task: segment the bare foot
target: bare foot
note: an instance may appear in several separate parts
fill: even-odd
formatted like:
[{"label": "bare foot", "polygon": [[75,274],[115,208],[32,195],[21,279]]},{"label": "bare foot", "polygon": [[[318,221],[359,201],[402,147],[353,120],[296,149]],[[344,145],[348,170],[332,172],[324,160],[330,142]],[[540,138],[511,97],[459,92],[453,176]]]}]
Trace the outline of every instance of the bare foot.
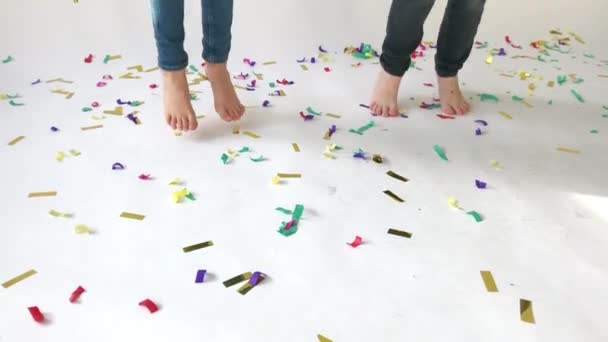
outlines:
[{"label": "bare foot", "polygon": [[374,115],[380,115],[385,117],[389,117],[399,116],[398,100],[397,100],[399,88],[401,81],[401,77],[394,76],[381,69],[378,76],[370,104],[370,112]]},{"label": "bare foot", "polygon": [[196,129],[198,125],[195,114],[190,101],[189,90],[184,69],[177,71],[162,71],[163,83],[163,94],[165,115],[167,124],[175,130],[187,131]]},{"label": "bare foot", "polygon": [[457,76],[453,77],[438,77],[439,96],[443,113],[450,115],[462,115],[468,113],[470,110],[470,105],[464,98],[459,87]]},{"label": "bare foot", "polygon": [[227,69],[226,64],[215,64],[209,63],[207,66],[207,72],[212,88],[214,99],[215,110],[224,121],[238,121],[244,113],[245,109],[239,100],[234,89],[230,76]]}]

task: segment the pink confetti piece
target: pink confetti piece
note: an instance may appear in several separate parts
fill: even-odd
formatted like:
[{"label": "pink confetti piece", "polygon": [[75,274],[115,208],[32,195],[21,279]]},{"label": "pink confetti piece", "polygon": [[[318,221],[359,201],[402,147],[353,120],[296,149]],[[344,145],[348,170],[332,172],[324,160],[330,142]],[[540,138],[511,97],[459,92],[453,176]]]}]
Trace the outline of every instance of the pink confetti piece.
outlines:
[{"label": "pink confetti piece", "polygon": [[328,67],[324,67],[324,71],[326,72],[330,72],[332,70]]},{"label": "pink confetti piece", "polygon": [[424,86],[429,87],[433,87],[433,84],[431,83],[423,83]]},{"label": "pink confetti piece", "polygon": [[287,223],[284,227],[284,230],[288,230],[295,226],[298,223],[294,220],[292,220],[288,222]]},{"label": "pink confetti piece", "polygon": [[247,64],[252,67],[256,65],[256,62],[248,58],[244,58],[243,61],[243,63]]},{"label": "pink confetti piece", "polygon": [[436,116],[442,119],[455,119],[455,117],[453,116],[451,116],[443,114],[437,114]]},{"label": "pink confetti piece", "polygon": [[150,313],[156,313],[154,312],[158,311],[158,307],[154,302],[149,299],[145,299],[138,304],[141,306],[143,306],[147,308],[148,309]]},{"label": "pink confetti piece", "polygon": [[74,291],[73,292],[69,298],[69,301],[72,303],[76,302],[79,298],[85,291],[84,287],[78,286],[78,288]]},{"label": "pink confetti piece", "polygon": [[355,248],[362,244],[363,239],[359,236],[355,236],[354,241],[346,244],[350,246],[354,248]]},{"label": "pink confetti piece", "polygon": [[101,105],[97,102],[94,102],[90,105],[95,108],[96,108],[100,106]]},{"label": "pink confetti piece", "polygon": [[107,80],[113,80],[113,77],[110,75],[104,75],[102,78],[102,79]]},{"label": "pink confetti piece", "polygon": [[149,85],[149,88],[151,89],[155,89],[159,86],[157,84],[153,83]]},{"label": "pink confetti piece", "polygon": [[283,80],[276,80],[276,83],[278,83],[282,85],[291,85],[295,83],[296,82],[290,81],[286,80],[288,79],[283,78]]},{"label": "pink confetti piece", "polygon": [[514,48],[520,49],[523,48],[519,45],[516,45],[511,41],[510,36],[506,35],[508,36],[505,36],[505,41]]},{"label": "pink confetti piece", "polygon": [[256,83],[257,83],[255,79],[253,80],[248,84],[247,83],[247,87],[251,88],[255,88],[256,87]]},{"label": "pink confetti piece", "polygon": [[103,87],[107,85],[107,84],[106,82],[100,81],[101,82],[97,82],[96,86],[99,87]]},{"label": "pink confetti piece", "polygon": [[84,62],[89,64],[92,63],[93,59],[93,55],[91,54],[88,55],[88,56],[84,58]]},{"label": "pink confetti piece", "polygon": [[45,321],[45,317],[44,316],[37,306],[32,306],[34,307],[28,307],[28,310],[30,314],[34,320],[35,321],[39,323],[41,323]]},{"label": "pink confetti piece", "polygon": [[147,174],[141,174],[137,177],[141,180],[151,180],[151,175],[149,174],[145,175]]}]

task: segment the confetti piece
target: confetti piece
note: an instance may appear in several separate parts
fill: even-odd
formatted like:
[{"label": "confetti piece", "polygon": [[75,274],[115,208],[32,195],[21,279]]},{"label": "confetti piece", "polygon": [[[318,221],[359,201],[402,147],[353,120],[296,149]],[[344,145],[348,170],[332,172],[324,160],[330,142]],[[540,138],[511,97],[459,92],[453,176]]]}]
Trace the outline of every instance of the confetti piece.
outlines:
[{"label": "confetti piece", "polygon": [[486,64],[492,64],[493,60],[493,56],[492,55],[488,55],[485,61]]},{"label": "confetti piece", "polygon": [[326,72],[330,72],[332,70],[328,67],[324,67],[324,71]]},{"label": "confetti piece", "polygon": [[446,155],[445,151],[442,147],[438,145],[434,145],[433,148],[434,150],[440,158],[446,161],[448,161],[448,159]]},{"label": "confetti piece", "polygon": [[203,283],[204,281],[205,276],[207,271],[203,269],[201,269],[197,271],[195,279],[195,283]]},{"label": "confetti piece", "polygon": [[88,226],[87,225],[79,224],[80,225],[76,225],[74,229],[75,233],[80,234],[88,234],[91,232]]},{"label": "confetti piece", "polygon": [[12,100],[10,100],[9,103],[11,106],[22,106],[26,104],[23,103],[17,103],[16,101]]},{"label": "confetti piece", "polygon": [[29,193],[28,196],[29,198],[38,197],[47,197],[56,196],[58,192],[54,191],[50,191],[48,192],[37,192]]},{"label": "confetti piece", "polygon": [[126,212],[122,212],[120,216],[121,218],[125,218],[137,220],[143,220],[145,217],[145,215],[138,214],[134,213]]},{"label": "confetti piece", "polygon": [[323,336],[324,335],[319,334],[317,335],[319,342],[334,342],[328,338]]},{"label": "confetti piece", "polygon": [[171,180],[168,184],[169,185],[174,185],[172,186],[181,185],[183,184],[180,178],[175,178]]},{"label": "confetti piece", "polygon": [[396,179],[401,181],[404,182],[408,182],[409,180],[407,178],[403,177],[392,171],[388,171],[387,174],[389,176]]},{"label": "confetti piece", "polygon": [[498,292],[498,290],[496,284],[492,275],[490,271],[480,271],[481,276],[487,291],[490,292]]},{"label": "confetti piece", "polygon": [[221,156],[221,160],[224,165],[228,164],[228,163],[230,159],[230,158],[227,154],[223,153]]},{"label": "confetti piece", "polygon": [[19,136],[15,138],[9,142],[8,143],[9,146],[12,146],[16,144],[22,140],[25,139],[25,136]]},{"label": "confetti piece", "polygon": [[501,170],[503,169],[499,162],[495,160],[491,160],[490,162],[490,166],[491,166],[497,170]]},{"label": "confetti piece", "polygon": [[436,116],[442,119],[455,119],[455,117],[453,116],[442,114],[437,114]]},{"label": "confetti piece", "polygon": [[71,217],[71,214],[65,213],[60,212],[55,210],[50,210],[48,214],[54,217],[60,217],[67,218]]},{"label": "confetti piece", "polygon": [[448,204],[453,208],[457,209],[461,209],[458,204],[457,200],[455,198],[451,197],[449,197],[448,200]]},{"label": "confetti piece", "polygon": [[301,178],[301,174],[297,173],[279,173],[276,175],[280,178]]},{"label": "confetti piece", "polygon": [[322,113],[320,112],[315,111],[312,107],[310,107],[310,106],[306,108],[306,110],[309,114],[318,115],[322,115]]},{"label": "confetti piece", "polygon": [[498,113],[505,118],[510,120],[514,118],[509,114],[503,111],[499,111]]},{"label": "confetti piece", "polygon": [[187,253],[200,249],[212,246],[214,245],[212,241],[207,241],[205,242],[204,242],[189,246],[183,248],[183,252],[186,253]]},{"label": "confetti piece", "polygon": [[254,286],[258,285],[266,276],[266,275],[261,272],[257,271],[255,271],[252,275],[248,282],[250,284]]},{"label": "confetti piece", "polygon": [[535,324],[535,320],[533,312],[533,306],[531,301],[524,299],[520,299],[520,316],[521,320],[528,323]]},{"label": "confetti piece", "polygon": [[250,272],[246,272],[229,279],[223,282],[224,287],[230,287],[239,283],[250,279],[252,275],[252,273]]},{"label": "confetti piece", "polygon": [[150,313],[155,313],[159,309],[157,305],[152,301],[149,299],[145,299],[139,303],[139,306],[143,306],[148,309]]},{"label": "confetti piece", "polygon": [[278,175],[274,175],[271,181],[273,185],[278,185],[280,182],[280,177]]},{"label": "confetti piece", "polygon": [[141,180],[150,180],[152,179],[150,174],[141,174],[137,177]]},{"label": "confetti piece", "polygon": [[391,191],[389,190],[385,190],[384,193],[396,201],[402,203],[405,201]]},{"label": "confetti piece", "polygon": [[571,92],[574,97],[581,103],[583,103],[585,102],[584,98],[576,91],[577,90],[571,89]]},{"label": "confetti piece", "polygon": [[103,113],[106,114],[115,115],[119,116],[123,115],[123,107],[121,106],[117,106],[112,110],[104,110]]},{"label": "confetti piece", "polygon": [[250,160],[254,162],[261,162],[265,160],[264,156],[260,156],[256,158],[251,158],[250,156]]},{"label": "confetti piece", "polygon": [[568,153],[578,154],[582,153],[578,150],[564,147],[559,147],[555,150]]},{"label": "confetti piece", "polygon": [[10,62],[14,60],[12,56],[7,56],[6,58],[2,60],[2,63],[5,64]]},{"label": "confetti piece", "polygon": [[482,130],[479,128],[478,127],[475,131],[475,135],[480,136],[478,135],[482,135]]},{"label": "confetti piece", "polygon": [[369,123],[357,129],[350,129],[349,132],[355,133],[361,135],[367,130],[375,126],[375,122],[374,121],[370,121]]},{"label": "confetti piece", "polygon": [[185,189],[177,190],[173,191],[173,193],[172,195],[174,203],[181,203],[189,192],[188,189],[184,188]]},{"label": "confetti piece", "polygon": [[488,126],[488,123],[484,120],[475,120],[474,122],[484,126]]},{"label": "confetti piece", "polygon": [[260,136],[250,131],[244,131],[243,134],[251,137],[255,139],[261,138],[260,137]]},{"label": "confetti piece", "polygon": [[56,154],[56,160],[61,162],[62,161],[63,161],[65,154],[63,151],[58,151]]},{"label": "confetti piece", "polygon": [[124,165],[118,162],[117,162],[112,165],[112,170],[123,170],[125,169]]},{"label": "confetti piece", "polygon": [[372,160],[377,163],[380,164],[384,163],[383,162],[383,158],[382,156],[378,154],[375,154],[372,156]]},{"label": "confetti piece", "polygon": [[366,155],[366,154],[363,150],[359,149],[359,150],[354,152],[353,157],[357,159],[367,160]]},{"label": "confetti piece", "polygon": [[492,94],[489,94],[483,93],[479,95],[480,97],[480,101],[485,102],[496,102],[496,104],[499,100],[498,97]]},{"label": "confetti piece", "polygon": [[351,242],[346,244],[354,248],[355,248],[362,244],[363,239],[359,236],[355,236],[354,240]]},{"label": "confetti piece", "polygon": [[559,86],[563,85],[566,81],[567,83],[567,76],[563,75],[558,75],[557,78],[557,82]]},{"label": "confetti piece", "polygon": [[275,210],[285,214],[288,215],[292,215],[292,211],[281,207],[277,207],[276,209],[275,207]]},{"label": "confetti piece", "polygon": [[237,126],[236,126],[232,128],[232,134],[239,134],[240,132],[240,128]]},{"label": "confetti piece", "polygon": [[32,269],[31,269],[15,277],[10,279],[3,283],[2,282],[2,287],[4,288],[8,288],[32,276],[36,274],[36,270]]},{"label": "confetti piece", "polygon": [[479,189],[486,189],[487,185],[488,184],[484,182],[479,180],[475,180],[476,187]]},{"label": "confetti piece", "polygon": [[[254,272],[254,273],[247,283],[246,283],[237,290],[241,295],[245,295],[246,294],[252,289],[258,285],[265,279],[265,275],[263,273],[259,272]],[[255,282],[254,280],[253,282],[254,278],[255,276]]]},{"label": "confetti piece", "polygon": [[69,301],[72,303],[76,302],[85,291],[85,290],[82,286],[78,286],[72,293],[69,298]]},{"label": "confetti piece", "polygon": [[300,148],[297,143],[292,143],[292,146],[295,152],[300,152]]},{"label": "confetti piece", "polygon": [[481,215],[478,212],[474,211],[470,211],[465,214],[471,215],[474,218],[476,222],[480,222],[484,220],[483,219]]},{"label": "confetti piece", "polygon": [[395,235],[407,238],[411,238],[413,234],[405,231],[394,229],[389,229],[387,232],[388,234]]},{"label": "confetti piece", "polygon": [[305,71],[308,71],[308,67],[306,65],[302,64],[300,64],[300,68]]},{"label": "confetti piece", "polygon": [[420,108],[425,109],[437,109],[441,107],[442,106],[438,103],[434,103],[428,104],[424,102],[422,102],[419,106]]},{"label": "confetti piece", "polygon": [[100,124],[101,125],[97,125],[81,127],[81,130],[85,131],[87,130],[91,130],[101,128],[105,127],[104,126]]},{"label": "confetti piece", "polygon": [[300,118],[301,116],[304,120],[305,121],[310,121],[314,119],[314,115],[309,114],[307,115],[303,114],[305,113],[301,111],[300,113],[299,111]]},{"label": "confetti piece", "polygon": [[45,317],[44,316],[37,306],[32,306],[34,307],[28,307],[28,310],[30,314],[34,320],[35,321],[39,323],[43,323],[45,321]]}]

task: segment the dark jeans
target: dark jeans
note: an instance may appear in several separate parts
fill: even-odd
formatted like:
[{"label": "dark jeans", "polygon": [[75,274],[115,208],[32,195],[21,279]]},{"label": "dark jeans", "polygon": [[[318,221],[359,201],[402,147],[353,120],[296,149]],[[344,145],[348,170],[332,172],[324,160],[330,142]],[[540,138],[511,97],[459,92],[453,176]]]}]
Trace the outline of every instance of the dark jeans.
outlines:
[{"label": "dark jeans", "polygon": [[[171,71],[184,69],[188,64],[188,56],[184,50],[183,45],[185,34],[183,25],[184,15],[184,0],[151,0],[152,18],[158,54],[158,64],[161,69]],[[231,29],[233,14],[233,0],[201,0],[203,37],[202,43],[203,47],[202,58],[211,63],[223,63],[227,61],[231,45]]]},{"label": "dark jeans", "polygon": [[[441,26],[437,44],[437,52],[435,56],[436,71],[439,77],[451,77],[457,74],[470,54],[478,26],[480,22],[486,0],[449,0],[446,8]],[[404,75],[411,62],[411,54],[419,45],[423,36],[423,25],[433,5],[435,0],[393,0],[388,20],[386,37],[382,47],[383,51],[380,60],[382,66],[387,73],[400,77]]]}]

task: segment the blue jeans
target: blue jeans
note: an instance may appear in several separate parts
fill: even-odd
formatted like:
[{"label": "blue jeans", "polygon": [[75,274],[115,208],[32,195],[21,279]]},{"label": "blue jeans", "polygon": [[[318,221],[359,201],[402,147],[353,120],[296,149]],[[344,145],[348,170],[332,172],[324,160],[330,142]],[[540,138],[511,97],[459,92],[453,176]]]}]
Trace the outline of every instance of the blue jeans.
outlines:
[{"label": "blue jeans", "polygon": [[[448,0],[437,42],[437,52],[435,56],[435,68],[439,77],[450,77],[455,76],[469,57],[483,12],[486,0]],[[380,60],[383,69],[389,74],[402,77],[411,64],[411,54],[419,45],[423,36],[423,25],[430,11],[434,4],[435,0],[393,0],[388,20],[386,37],[382,47],[383,51]]]},{"label": "blue jeans", "polygon": [[[188,56],[183,47],[185,35],[183,24],[184,16],[184,0],[151,0],[152,18],[158,54],[158,65],[162,70],[171,71],[184,69],[188,64]],[[202,56],[208,63],[223,63],[227,61],[231,45],[231,29],[233,13],[233,0],[201,0],[202,14],[203,38],[202,42],[203,48]]]}]

